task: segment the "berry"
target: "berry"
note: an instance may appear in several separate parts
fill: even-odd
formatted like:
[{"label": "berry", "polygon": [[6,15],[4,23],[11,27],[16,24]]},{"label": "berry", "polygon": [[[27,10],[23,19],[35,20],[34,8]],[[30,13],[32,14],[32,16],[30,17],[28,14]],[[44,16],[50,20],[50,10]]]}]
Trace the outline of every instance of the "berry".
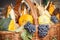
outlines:
[{"label": "berry", "polygon": [[38,32],[40,37],[45,37],[47,34],[49,29],[49,25],[46,25],[42,24],[44,25],[39,25],[38,28]]},{"label": "berry", "polygon": [[24,26],[25,29],[32,34],[35,32],[35,26],[29,22],[27,22]]},{"label": "berry", "polygon": [[59,22],[58,21],[58,20],[56,16],[51,16],[51,21],[55,23]]}]

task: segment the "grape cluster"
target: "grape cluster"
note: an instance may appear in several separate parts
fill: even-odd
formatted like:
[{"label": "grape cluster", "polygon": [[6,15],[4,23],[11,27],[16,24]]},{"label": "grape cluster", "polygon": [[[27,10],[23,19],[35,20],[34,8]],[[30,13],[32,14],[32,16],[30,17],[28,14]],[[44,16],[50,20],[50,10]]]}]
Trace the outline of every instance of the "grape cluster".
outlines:
[{"label": "grape cluster", "polygon": [[36,30],[34,25],[29,22],[26,22],[28,23],[24,25],[24,27],[29,33],[33,34],[35,31]]},{"label": "grape cluster", "polygon": [[39,36],[43,38],[44,37],[47,35],[49,29],[49,25],[46,25],[42,24],[44,25],[39,25],[38,28],[38,32]]},{"label": "grape cluster", "polygon": [[56,16],[51,16],[51,21],[55,23],[59,22],[58,21],[58,20]]}]

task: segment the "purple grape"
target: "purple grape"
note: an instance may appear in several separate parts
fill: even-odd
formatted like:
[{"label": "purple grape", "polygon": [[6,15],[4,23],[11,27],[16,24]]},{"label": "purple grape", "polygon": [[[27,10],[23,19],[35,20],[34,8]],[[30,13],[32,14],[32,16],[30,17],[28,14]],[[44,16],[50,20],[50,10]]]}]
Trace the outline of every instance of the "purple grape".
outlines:
[{"label": "purple grape", "polygon": [[40,25],[39,24],[38,29],[39,36],[43,38],[44,37],[47,35],[49,29],[49,25],[46,25],[42,24],[44,25]]},{"label": "purple grape", "polygon": [[29,32],[32,34],[36,31],[34,30],[36,30],[34,25],[29,22],[26,22],[28,23],[24,25],[24,28]]},{"label": "purple grape", "polygon": [[55,16],[51,16],[51,20],[53,23],[57,23],[58,21],[57,17]]}]

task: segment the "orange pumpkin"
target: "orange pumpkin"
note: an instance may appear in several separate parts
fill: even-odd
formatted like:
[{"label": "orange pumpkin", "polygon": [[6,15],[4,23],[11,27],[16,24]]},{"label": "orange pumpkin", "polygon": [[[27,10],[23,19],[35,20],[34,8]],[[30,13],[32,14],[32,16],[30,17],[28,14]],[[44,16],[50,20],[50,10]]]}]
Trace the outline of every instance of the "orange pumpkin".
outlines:
[{"label": "orange pumpkin", "polygon": [[19,24],[20,26],[25,24],[25,23],[29,21],[31,23],[33,23],[33,19],[31,15],[27,14],[25,14],[21,16],[18,21],[19,21]]}]

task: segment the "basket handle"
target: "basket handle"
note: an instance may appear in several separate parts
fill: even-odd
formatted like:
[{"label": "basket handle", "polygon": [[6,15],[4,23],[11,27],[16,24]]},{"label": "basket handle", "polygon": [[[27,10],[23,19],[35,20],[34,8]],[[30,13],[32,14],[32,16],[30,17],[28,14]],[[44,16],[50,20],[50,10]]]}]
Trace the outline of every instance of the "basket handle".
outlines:
[{"label": "basket handle", "polygon": [[35,26],[36,25],[38,25],[37,17],[38,18],[36,9],[35,9],[33,4],[30,0],[26,0],[26,1],[29,5],[31,9],[31,13],[32,11],[31,15],[33,16]]}]

